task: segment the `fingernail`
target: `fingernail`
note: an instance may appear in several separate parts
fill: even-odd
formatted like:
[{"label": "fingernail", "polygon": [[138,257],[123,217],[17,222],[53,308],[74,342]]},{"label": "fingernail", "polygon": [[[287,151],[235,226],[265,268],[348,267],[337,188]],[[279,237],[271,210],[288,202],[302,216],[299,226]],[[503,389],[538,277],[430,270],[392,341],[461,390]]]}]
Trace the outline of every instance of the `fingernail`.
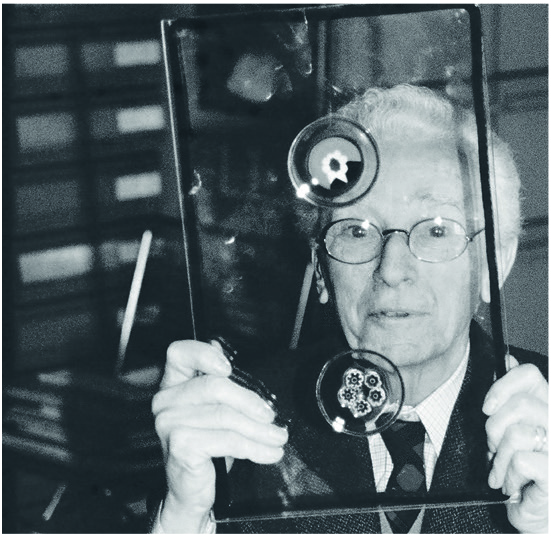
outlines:
[{"label": "fingernail", "polygon": [[495,474],[494,470],[492,470],[489,475],[488,480],[488,484],[491,488],[495,489],[497,486],[497,478]]},{"label": "fingernail", "polygon": [[280,442],[286,442],[286,441],[288,437],[288,433],[286,429],[276,426],[270,426],[269,431],[269,435],[274,439]]},{"label": "fingernail", "polygon": [[260,417],[271,422],[275,419],[275,412],[267,403],[263,402],[257,406],[257,412]]},{"label": "fingernail", "polygon": [[224,355],[222,352],[216,352],[217,361],[215,363],[216,367],[220,370],[221,373],[228,374],[230,373],[232,369],[231,365],[229,361]]},{"label": "fingernail", "polygon": [[217,359],[214,364],[222,374],[231,373],[232,367],[229,361],[225,355],[222,346],[218,340],[214,339],[209,341],[211,345],[215,350],[214,356],[215,355]]},{"label": "fingernail", "polygon": [[279,447],[275,449],[274,448],[273,453],[272,460],[270,460],[274,463],[279,462],[284,455],[284,451],[283,448]]},{"label": "fingernail", "polygon": [[496,410],[497,402],[495,398],[491,397],[490,397],[485,400],[485,401],[483,405],[482,410],[486,415],[491,415]]},{"label": "fingernail", "polygon": [[283,458],[285,454],[285,450],[281,447],[277,449],[277,461],[279,461]]},{"label": "fingernail", "polygon": [[506,353],[506,370],[509,371],[519,365],[519,364],[515,357],[512,355],[508,353],[507,355]]}]

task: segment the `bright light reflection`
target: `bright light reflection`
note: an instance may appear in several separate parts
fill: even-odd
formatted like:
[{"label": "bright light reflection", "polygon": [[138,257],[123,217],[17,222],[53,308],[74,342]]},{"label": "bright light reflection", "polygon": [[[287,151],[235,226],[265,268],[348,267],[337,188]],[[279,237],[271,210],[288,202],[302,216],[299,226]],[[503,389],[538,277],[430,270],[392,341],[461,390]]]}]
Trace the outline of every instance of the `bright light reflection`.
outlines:
[{"label": "bright light reflection", "polygon": [[226,245],[230,245],[234,243],[235,243],[236,238],[237,237],[233,236],[226,240],[225,239],[225,243]]},{"label": "bright light reflection", "polygon": [[365,220],[361,223],[361,227],[367,230],[370,226],[370,224],[369,220]]},{"label": "bright light reflection", "polygon": [[344,419],[340,417],[336,417],[334,421],[333,421],[331,425],[334,430],[339,433],[343,432],[345,427],[345,421]]},{"label": "bright light reflection", "polygon": [[307,196],[311,191],[310,187],[306,184],[303,184],[298,188],[297,193],[297,197],[302,198],[306,198]]},{"label": "bright light reflection", "polygon": [[314,186],[318,186],[320,184],[318,179],[314,177],[311,180],[311,184]]},{"label": "bright light reflection", "polygon": [[439,216],[434,219],[434,223],[437,225],[441,225],[443,223],[443,219]]}]

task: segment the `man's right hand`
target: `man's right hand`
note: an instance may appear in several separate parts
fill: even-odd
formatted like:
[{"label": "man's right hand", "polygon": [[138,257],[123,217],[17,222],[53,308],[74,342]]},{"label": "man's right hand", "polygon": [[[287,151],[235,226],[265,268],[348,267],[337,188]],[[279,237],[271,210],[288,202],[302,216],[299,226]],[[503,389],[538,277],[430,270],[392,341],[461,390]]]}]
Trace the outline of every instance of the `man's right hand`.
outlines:
[{"label": "man's right hand", "polygon": [[155,396],[152,404],[157,433],[161,441],[165,460],[168,490],[160,516],[160,522],[164,532],[199,533],[205,529],[215,494],[215,473],[212,457],[225,457],[228,467],[234,458],[246,459],[263,464],[276,463],[283,455],[283,446],[287,440],[287,431],[273,424],[275,413],[258,395],[230,381],[231,366],[216,343],[210,344],[188,340],[173,342],[167,352],[167,361],[159,392]]}]

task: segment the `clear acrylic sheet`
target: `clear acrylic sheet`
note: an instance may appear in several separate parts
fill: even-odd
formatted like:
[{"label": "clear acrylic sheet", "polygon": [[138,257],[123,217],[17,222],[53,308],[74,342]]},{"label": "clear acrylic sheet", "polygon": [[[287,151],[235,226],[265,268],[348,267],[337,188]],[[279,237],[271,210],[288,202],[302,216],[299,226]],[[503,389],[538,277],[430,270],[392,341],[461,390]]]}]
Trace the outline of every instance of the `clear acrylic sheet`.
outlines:
[{"label": "clear acrylic sheet", "polygon": [[[370,87],[390,87],[404,83],[429,87],[477,114],[480,154],[487,155],[479,10],[475,8],[384,6],[319,6],[166,21],[163,27],[176,160],[179,175],[184,236],[191,292],[189,304],[197,340],[221,337],[237,350],[228,350],[236,366],[253,373],[235,373],[236,382],[250,387],[274,404],[291,437],[282,462],[266,466],[250,464],[239,472],[231,470],[226,478],[224,461],[218,461],[216,521],[294,517],[412,507],[420,504],[430,507],[502,502],[507,498],[486,486],[488,467],[484,445],[472,446],[485,452],[476,477],[461,488],[406,498],[369,491],[369,461],[364,455],[373,420],[365,423],[365,438],[339,433],[339,419],[316,404],[324,388],[315,377],[343,348],[338,315],[333,309],[319,306],[312,283],[313,269],[308,243],[295,228],[297,207],[346,207],[368,196],[384,163],[375,138],[365,127],[333,116],[341,107]],[[492,301],[498,308],[491,326],[498,356],[503,353],[499,299],[492,240],[493,230],[484,164],[476,161],[457,143],[462,176],[472,179],[464,187],[467,210],[476,213],[480,227],[486,229],[487,257],[493,286]],[[297,404],[311,410],[318,429],[304,431],[294,409]],[[394,397],[396,415],[403,402],[403,393],[383,378],[383,394]],[[336,162],[322,162],[326,154],[345,154],[347,177],[343,178]],[[304,378],[296,373],[303,354],[315,364]],[[361,370],[366,383],[372,369],[369,363]],[[344,184],[342,192],[331,189],[337,178]],[[345,384],[342,370],[333,391]],[[319,185],[318,177],[325,176],[329,185]],[[476,208],[484,197],[484,214]]]}]

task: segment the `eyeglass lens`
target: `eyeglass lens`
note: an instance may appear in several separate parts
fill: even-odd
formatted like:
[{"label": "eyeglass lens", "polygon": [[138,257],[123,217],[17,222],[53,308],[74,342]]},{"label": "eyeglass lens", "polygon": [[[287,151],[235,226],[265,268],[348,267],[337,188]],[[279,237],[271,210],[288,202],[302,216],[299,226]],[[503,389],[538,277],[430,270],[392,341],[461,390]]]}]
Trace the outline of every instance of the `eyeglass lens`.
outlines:
[{"label": "eyeglass lens", "polygon": [[[367,220],[353,219],[346,219],[333,222],[326,231],[324,241],[326,249],[329,255],[339,261],[352,264],[366,263],[378,256],[381,252],[386,233],[381,231]],[[463,253],[467,246],[469,239],[463,227],[456,221],[444,218],[439,217],[422,221],[413,226],[409,233],[403,231],[408,237],[408,245],[412,254],[421,260],[432,262],[442,262],[454,259]]]}]

